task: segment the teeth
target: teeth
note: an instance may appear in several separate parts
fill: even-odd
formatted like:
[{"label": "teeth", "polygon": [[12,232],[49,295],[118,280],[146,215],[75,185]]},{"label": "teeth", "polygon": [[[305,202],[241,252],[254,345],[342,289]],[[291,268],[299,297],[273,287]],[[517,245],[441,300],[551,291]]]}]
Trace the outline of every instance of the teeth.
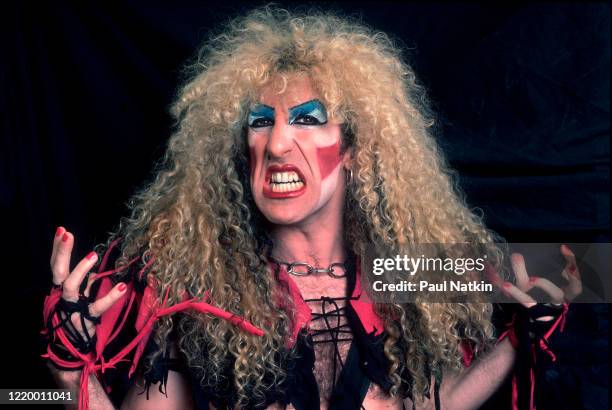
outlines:
[{"label": "teeth", "polygon": [[271,183],[271,190],[274,192],[288,192],[295,191],[301,189],[304,185],[304,183],[300,181],[296,182],[284,182],[279,183],[275,182]]},{"label": "teeth", "polygon": [[278,183],[300,182],[301,182],[299,178],[297,173],[293,171],[289,172],[277,172],[272,174],[271,177],[271,182]]}]

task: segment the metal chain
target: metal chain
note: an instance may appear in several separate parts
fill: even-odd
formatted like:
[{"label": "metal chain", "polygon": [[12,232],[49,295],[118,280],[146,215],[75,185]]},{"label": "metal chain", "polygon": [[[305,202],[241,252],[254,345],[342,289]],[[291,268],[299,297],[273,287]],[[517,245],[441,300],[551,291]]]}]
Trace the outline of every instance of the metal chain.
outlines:
[{"label": "metal chain", "polygon": [[[346,276],[347,272],[346,267],[344,262],[337,262],[330,264],[327,268],[315,267],[307,263],[303,262],[296,262],[290,263],[283,261],[278,260],[272,257],[269,258],[273,261],[278,264],[287,266],[287,272],[295,276],[308,276],[313,274],[324,273],[334,278],[342,278]],[[343,273],[339,274],[335,273],[335,268],[342,268]],[[295,270],[300,267],[305,268],[306,272]]]}]

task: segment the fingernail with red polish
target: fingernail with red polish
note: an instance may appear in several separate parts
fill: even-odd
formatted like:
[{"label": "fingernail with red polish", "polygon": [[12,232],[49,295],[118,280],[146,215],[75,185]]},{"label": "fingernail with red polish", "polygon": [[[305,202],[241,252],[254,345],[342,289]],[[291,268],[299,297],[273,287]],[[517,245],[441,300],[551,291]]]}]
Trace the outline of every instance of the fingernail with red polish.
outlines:
[{"label": "fingernail with red polish", "polygon": [[86,257],[86,258],[90,260],[94,259],[97,255],[95,251],[94,253],[93,251],[89,253]]},{"label": "fingernail with red polish", "polygon": [[536,282],[539,278],[540,277],[532,276],[529,278],[529,282],[534,283],[532,282]]},{"label": "fingernail with red polish", "polygon": [[64,230],[64,228],[62,227],[58,227],[56,230],[55,236],[58,237],[63,234]]},{"label": "fingernail with red polish", "polygon": [[126,284],[125,283],[121,283],[118,288],[118,290],[122,292],[125,291],[126,287]]},{"label": "fingernail with red polish", "polygon": [[504,282],[502,286],[507,289],[508,289],[512,286],[511,283],[507,282]]},{"label": "fingernail with red polish", "polygon": [[67,232],[65,233],[64,233],[61,240],[63,241],[61,242],[67,242],[69,238],[69,236]]}]

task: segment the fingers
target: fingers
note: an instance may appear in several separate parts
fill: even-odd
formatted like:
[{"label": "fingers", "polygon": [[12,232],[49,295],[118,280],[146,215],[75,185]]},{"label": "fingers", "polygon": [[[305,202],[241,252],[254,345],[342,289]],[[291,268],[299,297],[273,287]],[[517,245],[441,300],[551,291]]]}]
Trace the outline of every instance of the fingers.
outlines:
[{"label": "fingers", "polygon": [[97,276],[95,273],[90,273],[87,278],[87,285],[83,293],[85,297],[89,297],[90,295],[91,286],[93,285]]},{"label": "fingers", "polygon": [[97,254],[94,252],[90,252],[86,257],[82,259],[69,276],[65,280],[63,283],[63,298],[69,301],[78,301],[80,285],[88,271],[94,266],[97,259]]},{"label": "fingers", "polygon": [[503,281],[499,274],[495,269],[493,266],[488,263],[485,263],[485,266],[484,275],[487,280],[495,286],[498,287],[502,286],[503,282]]},{"label": "fingers", "polygon": [[567,301],[571,301],[581,294],[582,292],[582,284],[580,280],[581,279],[573,278],[575,279],[570,279],[570,284],[565,287],[564,286],[565,297]]},{"label": "fingers", "polygon": [[[92,303],[89,304],[89,314],[94,317],[100,316],[110,308],[114,304],[125,295],[127,288],[126,284],[122,282],[117,284],[108,294]],[[96,331],[95,323],[84,317],[85,326],[87,333],[90,337],[93,337]],[[77,329],[81,332],[83,332],[82,326],[80,322],[81,316],[73,313],[72,321]],[[89,293],[89,283],[86,292]],[[93,280],[89,282],[93,283]]]},{"label": "fingers", "polygon": [[532,297],[509,282],[504,282],[502,286],[503,291],[507,296],[512,298],[521,303],[524,307],[528,308],[536,304],[536,301]]},{"label": "fingers", "polygon": [[[524,259],[521,254],[515,253],[511,254],[511,261],[512,267],[516,276],[516,286],[508,282],[503,283],[502,288],[506,296],[513,298],[524,306],[528,308],[536,304],[536,301],[527,292],[534,288],[539,288],[549,295],[552,303],[559,304],[572,300],[582,292],[582,285],[574,254],[567,245],[561,245],[561,252],[566,261],[566,266],[562,273],[563,277],[570,283],[562,289],[557,286],[550,280],[534,276],[530,277],[527,272]],[[546,318],[538,318],[538,320],[542,320]]]},{"label": "fingers", "polygon": [[565,300],[565,295],[562,289],[561,289],[549,280],[544,278],[534,277],[530,277],[531,288],[536,287],[541,289],[548,294],[551,298],[551,303],[562,304]]},{"label": "fingers", "polygon": [[566,265],[561,275],[569,282],[567,286],[564,287],[565,297],[569,302],[582,293],[582,285],[580,273],[576,261],[575,255],[568,246],[564,244],[561,247],[561,252],[566,261]]},{"label": "fingers", "polygon": [[56,230],[54,237],[52,249],[52,252],[50,262],[52,266],[57,252],[57,250],[58,246],[61,241],[61,238],[66,231],[66,229],[65,228],[60,226]]},{"label": "fingers", "polygon": [[[52,254],[51,265],[51,269],[53,273],[53,283],[56,285],[61,285],[66,279],[70,272],[70,259],[74,241],[73,235],[61,228],[64,232],[60,235],[56,235],[54,239],[54,248]],[[58,233],[59,229],[55,232]]]},{"label": "fingers", "polygon": [[567,245],[563,244],[560,249],[562,254],[566,261],[568,267],[573,266],[575,270],[576,266],[576,259],[574,254],[571,250]]},{"label": "fingers", "polygon": [[113,288],[108,294],[101,298],[97,300],[89,306],[89,310],[91,315],[96,317],[101,315],[105,312],[115,303],[124,296],[127,289],[127,285],[122,282],[113,287]]},{"label": "fingers", "polygon": [[513,253],[511,256],[511,264],[514,272],[516,276],[516,284],[520,290],[527,291],[529,287],[529,276],[527,272],[524,259],[522,255],[518,253]]}]

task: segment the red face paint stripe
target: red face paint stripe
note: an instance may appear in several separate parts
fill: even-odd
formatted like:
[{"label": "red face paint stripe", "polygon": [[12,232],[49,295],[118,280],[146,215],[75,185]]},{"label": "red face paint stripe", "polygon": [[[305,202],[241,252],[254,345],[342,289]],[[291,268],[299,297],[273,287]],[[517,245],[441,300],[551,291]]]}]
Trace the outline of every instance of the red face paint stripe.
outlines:
[{"label": "red face paint stripe", "polygon": [[321,148],[317,148],[317,158],[320,171],[321,175],[321,179],[326,178],[338,165],[341,161],[340,152],[340,143],[339,141],[334,144],[330,146]]}]

